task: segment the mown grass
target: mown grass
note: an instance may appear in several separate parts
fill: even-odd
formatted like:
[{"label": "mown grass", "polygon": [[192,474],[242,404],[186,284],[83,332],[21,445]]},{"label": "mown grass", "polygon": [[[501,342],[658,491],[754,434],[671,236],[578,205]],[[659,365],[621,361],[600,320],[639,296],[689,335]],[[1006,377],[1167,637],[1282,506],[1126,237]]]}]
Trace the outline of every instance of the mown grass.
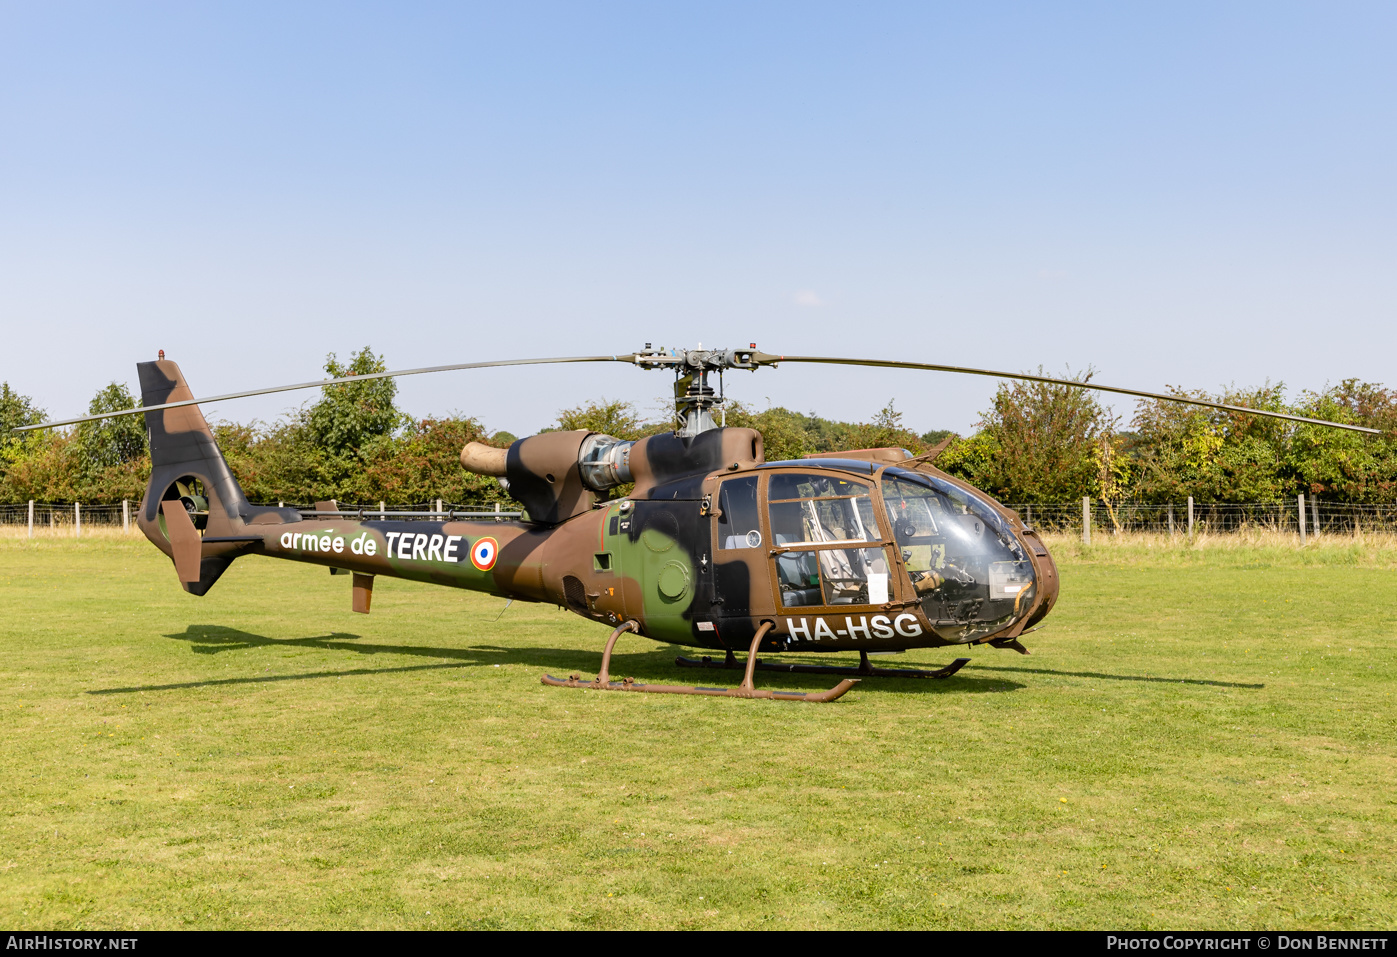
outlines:
[{"label": "mown grass", "polygon": [[[180,592],[168,561],[142,541],[98,538],[0,541],[0,923],[43,928],[272,927],[1023,927],[1110,928],[1391,927],[1397,919],[1393,861],[1397,832],[1394,603],[1397,550],[1384,541],[1210,546],[1165,541],[1054,542],[1064,576],[1061,604],[1024,656],[977,648],[970,666],[949,681],[869,680],[834,705],[584,692],[541,687],[539,674],[594,673],[605,631],[550,608],[501,601],[408,583],[380,581],[370,617],[350,614],[348,579],[268,559],[244,559],[202,600]],[[674,648],[623,638],[614,671],[650,680],[692,683],[698,675],[673,666]],[[759,675],[767,684],[809,690],[834,679]],[[942,663],[952,655],[918,651],[880,664]]]}]

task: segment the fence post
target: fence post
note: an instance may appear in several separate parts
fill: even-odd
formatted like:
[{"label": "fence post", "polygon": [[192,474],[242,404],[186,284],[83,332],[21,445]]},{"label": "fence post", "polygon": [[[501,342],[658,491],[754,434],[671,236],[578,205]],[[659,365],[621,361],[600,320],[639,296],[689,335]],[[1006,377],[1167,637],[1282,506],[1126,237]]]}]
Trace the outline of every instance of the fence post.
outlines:
[{"label": "fence post", "polygon": [[380,521],[385,520],[386,518],[385,502],[381,500],[379,504],[380,506]]},{"label": "fence post", "polygon": [[1032,525],[1032,510],[1031,505],[1026,505],[1026,523],[1030,528]]},{"label": "fence post", "polygon": [[32,539],[33,535],[34,517],[34,500],[29,500],[28,505],[28,537]]},{"label": "fence post", "polygon": [[1313,494],[1310,498],[1311,520],[1311,530],[1313,534],[1319,535],[1319,520],[1317,504],[1317,499]]},{"label": "fence post", "polygon": [[1083,544],[1089,545],[1091,540],[1091,501],[1089,497],[1084,496],[1082,501],[1083,519],[1083,525],[1082,540]]},{"label": "fence post", "polygon": [[1193,498],[1190,494],[1187,499],[1187,513],[1188,537],[1192,539],[1194,532],[1194,503]]},{"label": "fence post", "polygon": [[495,514],[495,520],[496,522],[500,521],[499,514],[501,510],[499,502],[493,502],[493,510]]},{"label": "fence post", "polygon": [[80,503],[74,502],[75,520],[75,537],[80,537],[81,531],[81,522]]},{"label": "fence post", "polygon": [[436,513],[441,513],[443,510],[443,500],[439,498],[436,501]]},{"label": "fence post", "polygon": [[1298,523],[1300,543],[1303,547],[1306,543],[1306,525],[1305,502],[1305,497],[1303,493],[1299,493],[1298,498]]},{"label": "fence post", "polygon": [[123,499],[122,507],[123,521],[123,533],[129,533],[129,499]]},{"label": "fence post", "polygon": [[1168,507],[1168,530],[1171,537],[1175,534],[1175,526],[1174,509],[1172,503]]}]

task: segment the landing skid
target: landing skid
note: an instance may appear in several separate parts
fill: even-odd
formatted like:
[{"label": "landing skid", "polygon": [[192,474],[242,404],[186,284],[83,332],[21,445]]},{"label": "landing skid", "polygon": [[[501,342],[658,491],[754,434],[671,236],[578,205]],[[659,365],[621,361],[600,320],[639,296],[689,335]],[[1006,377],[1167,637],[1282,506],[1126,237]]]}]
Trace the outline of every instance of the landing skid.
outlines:
[{"label": "landing skid", "polygon": [[[859,667],[824,666],[800,663],[768,662],[757,659],[755,665],[756,670],[795,673],[853,675],[860,677],[890,677],[944,679],[952,676],[970,662],[971,658],[957,658],[950,665],[934,670],[872,667],[867,653],[861,650]],[[744,668],[730,650],[722,662],[706,656],[696,660],[677,656],[676,664],[682,667],[727,670],[736,670]]]},{"label": "landing skid", "polygon": [[725,697],[801,701],[816,703],[832,701],[840,697],[856,684],[855,680],[845,679],[828,691],[803,693],[755,689],[643,684],[628,678],[622,681],[609,681],[604,685],[597,680],[585,681],[575,674],[564,680],[545,674],[541,679],[543,684],[552,686],[598,690],[717,696]]},{"label": "landing skid", "polygon": [[[845,679],[825,692],[792,692],[755,689],[752,673],[758,665],[755,651],[770,627],[770,623],[761,624],[752,642],[743,681],[738,688],[713,688],[693,686],[660,685],[636,683],[632,677],[617,682],[610,679],[609,668],[611,654],[620,635],[628,631],[638,631],[635,622],[628,621],[617,627],[610,636],[604,650],[601,670],[598,678],[590,682],[584,681],[576,673],[563,680],[547,674],[541,677],[542,684],[551,686],[593,690],[696,695],[822,703],[838,699],[858,683],[856,679]],[[735,660],[729,652],[729,660]],[[844,669],[853,674],[853,669]]]}]

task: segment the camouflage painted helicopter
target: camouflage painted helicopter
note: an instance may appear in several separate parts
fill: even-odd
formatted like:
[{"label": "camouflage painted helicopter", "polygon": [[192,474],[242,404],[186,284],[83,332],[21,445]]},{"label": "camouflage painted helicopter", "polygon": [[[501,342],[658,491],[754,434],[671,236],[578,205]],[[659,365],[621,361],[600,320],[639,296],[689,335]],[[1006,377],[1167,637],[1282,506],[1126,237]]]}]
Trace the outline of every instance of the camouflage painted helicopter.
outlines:
[{"label": "camouflage painted helicopter", "polygon": [[[653,349],[632,354],[470,363],[334,379],[195,399],[173,360],[138,363],[142,407],[30,427],[43,428],[126,414],[145,414],[153,468],[137,522],[152,543],[171,558],[185,591],[203,596],[237,557],[253,554],[316,564],[352,574],[352,609],[368,614],[377,575],[483,591],[507,599],[553,603],[611,628],[597,679],[542,677],[545,684],[588,689],[711,695],[819,702],[835,700],[865,676],[947,678],[971,660],[963,657],[938,670],[874,668],[868,653],[982,644],[1027,653],[1019,639],[1049,614],[1059,594],[1058,571],[1040,536],[1014,512],[932,464],[945,443],[920,457],[898,448],[848,450],[795,461],[766,462],[759,431],[720,427],[724,372],[796,362],[956,372],[1060,384],[1368,432],[1376,430],[1273,412],[1041,376],[910,362],[767,354],[756,350]],[[464,468],[499,479],[523,508],[514,521],[466,513],[435,521],[339,510],[334,502],[318,503],[314,511],[251,505],[229,469],[201,412],[199,403],[376,378],[489,367],[583,362],[622,362],[675,374],[676,429],[633,442],[586,431],[550,432],[515,441],[507,451],[471,442],[460,453]],[[739,687],[729,689],[611,681],[610,658],[618,638],[629,631],[662,642],[723,651],[723,660],[677,658],[679,665],[745,670]],[[755,688],[756,669],[849,675],[830,690],[808,694]],[[759,661],[758,652],[859,652],[858,668]],[[612,490],[634,483],[628,495],[612,499]]]}]

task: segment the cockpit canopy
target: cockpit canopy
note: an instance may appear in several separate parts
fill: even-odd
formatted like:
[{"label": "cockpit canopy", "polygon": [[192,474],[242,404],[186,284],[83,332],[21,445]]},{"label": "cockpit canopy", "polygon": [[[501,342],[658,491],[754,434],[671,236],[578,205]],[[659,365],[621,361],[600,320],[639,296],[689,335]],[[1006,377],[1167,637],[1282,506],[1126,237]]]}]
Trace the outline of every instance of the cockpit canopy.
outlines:
[{"label": "cockpit canopy", "polygon": [[764,528],[759,500],[757,473],[734,477],[722,482],[717,505],[719,559],[725,551],[766,548],[771,552],[781,609],[885,605],[898,591],[890,580],[899,564],[907,571],[911,587],[937,634],[947,642],[966,643],[1003,631],[1029,612],[1036,592],[1033,566],[1016,533],[987,499],[936,476],[895,467],[883,469],[880,488],[875,492],[873,478],[830,467],[807,467],[801,470],[769,472]]}]

